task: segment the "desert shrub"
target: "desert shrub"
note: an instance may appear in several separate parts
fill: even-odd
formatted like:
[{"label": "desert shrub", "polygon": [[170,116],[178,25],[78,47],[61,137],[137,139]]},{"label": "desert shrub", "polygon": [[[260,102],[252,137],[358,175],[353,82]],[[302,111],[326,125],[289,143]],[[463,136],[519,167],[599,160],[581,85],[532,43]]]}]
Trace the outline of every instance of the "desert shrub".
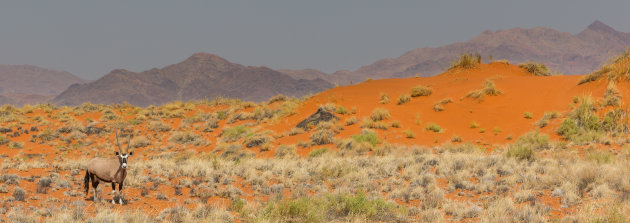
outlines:
[{"label": "desert shrub", "polygon": [[378,108],[374,109],[370,117],[373,121],[381,121],[387,119],[388,119],[391,117],[388,110],[383,108]]},{"label": "desert shrub", "polygon": [[508,146],[507,157],[513,157],[520,160],[528,160],[530,161],[534,159],[534,155],[535,151],[545,150],[551,148],[551,144],[548,135],[536,131],[532,131],[521,136],[512,144]]},{"label": "desert shrub", "polygon": [[524,118],[528,119],[532,119],[533,117],[533,113],[529,112],[524,112]]},{"label": "desert shrub", "polygon": [[319,130],[312,134],[310,137],[311,142],[312,142],[317,145],[319,145],[330,144],[334,142],[333,136],[334,138],[334,133],[329,129],[319,129]]},{"label": "desert shrub", "polygon": [[462,142],[462,138],[461,137],[457,135],[453,135],[451,139],[451,142]]},{"label": "desert shrub", "polygon": [[405,103],[410,101],[411,99],[410,95],[404,94],[402,95],[400,95],[398,101],[397,100],[397,105],[401,105]]},{"label": "desert shrub", "polygon": [[276,150],[274,156],[280,158],[293,158],[297,157],[296,148],[295,146],[284,145],[280,145]]},{"label": "desert shrub", "polygon": [[258,133],[258,134],[253,135],[246,138],[243,142],[243,143],[247,148],[251,148],[255,147],[260,146],[269,142],[271,142],[271,137],[267,134],[262,133]]},{"label": "desert shrub", "polygon": [[426,124],[425,129],[427,131],[432,131],[437,133],[442,132],[442,128],[438,125],[435,123],[434,123],[431,122]]},{"label": "desert shrub", "polygon": [[502,132],[502,129],[496,126],[493,128],[493,131],[494,135],[498,135],[498,133]]},{"label": "desert shrub", "polygon": [[48,177],[43,177],[45,178],[40,178],[38,181],[38,188],[37,186],[36,192],[39,193],[46,194],[48,189],[50,186],[52,182],[52,179]]},{"label": "desert shrub", "polygon": [[406,130],[402,133],[404,134],[406,138],[415,138],[415,133],[413,131],[409,130]]},{"label": "desert shrub", "polygon": [[302,128],[299,128],[296,127],[292,128],[288,131],[287,132],[288,135],[291,136],[304,133],[306,131]]},{"label": "desert shrub", "polygon": [[112,111],[110,110],[106,110],[102,112],[101,120],[103,121],[107,121],[116,120],[120,119],[120,116],[119,116]]},{"label": "desert shrub", "polygon": [[448,70],[451,70],[456,68],[460,68],[465,69],[474,68],[478,67],[481,62],[481,56],[482,55],[478,54],[473,55],[472,53],[464,53],[459,56],[457,60],[453,61]]},{"label": "desert shrub", "polygon": [[411,89],[411,97],[428,96],[432,94],[432,89],[428,87],[421,85],[417,86],[416,86],[412,88]]},{"label": "desert shrub", "polygon": [[380,141],[377,134],[373,131],[367,130],[362,130],[361,134],[355,135],[352,136],[352,139],[356,142],[360,143],[367,142],[371,144],[372,146],[376,146]]},{"label": "desert shrub", "polygon": [[150,141],[144,136],[139,136],[135,137],[131,140],[130,145],[131,147],[136,148],[144,147],[150,145]]},{"label": "desert shrub", "polygon": [[519,65],[519,67],[524,69],[528,72],[535,76],[550,76],[551,74],[549,70],[545,65],[541,63],[537,63],[529,61],[527,62]]},{"label": "desert shrub", "polygon": [[241,125],[240,125],[232,127],[224,128],[221,135],[224,142],[233,142],[239,140],[244,137],[252,134],[250,129],[245,126]]},{"label": "desert shrub", "polygon": [[275,222],[326,222],[343,220],[349,217],[359,217],[368,221],[394,221],[396,215],[400,210],[395,203],[391,203],[378,198],[370,198],[362,191],[357,194],[327,194],[323,196],[303,197],[269,202],[265,208],[259,214],[261,220]]},{"label": "desert shrub", "polygon": [[15,187],[13,190],[13,198],[17,201],[25,201],[26,197],[26,191],[19,187]]},{"label": "desert shrub", "polygon": [[475,128],[479,128],[480,126],[480,124],[475,121],[472,121],[470,124],[470,128],[475,129]]},{"label": "desert shrub", "polygon": [[503,94],[502,90],[497,89],[495,85],[491,80],[492,79],[486,79],[484,83],[483,88],[478,90],[474,90],[470,92],[465,97],[482,100],[484,96],[497,96]]},{"label": "desert shrub", "polygon": [[614,106],[619,106],[621,101],[621,95],[619,91],[616,87],[614,82],[612,80],[608,85],[605,92],[604,97],[604,99],[602,103],[602,106],[606,107],[607,106],[611,106],[616,107]]},{"label": "desert shrub", "polygon": [[583,84],[597,80],[601,79],[603,77],[607,77],[608,81],[613,81],[630,80],[630,48],[629,48],[621,54],[613,58],[598,70],[591,73],[582,78],[579,82],[579,84]]},{"label": "desert shrub", "polygon": [[519,160],[526,160],[530,161],[534,159],[534,150],[531,148],[521,144],[517,144],[509,147],[507,151],[507,157],[511,157],[515,158]]},{"label": "desert shrub", "polygon": [[203,131],[206,132],[210,132],[215,131],[212,129],[215,129],[219,127],[218,122],[219,124],[219,120],[220,121],[218,117],[211,116],[207,121],[206,119],[205,125]]},{"label": "desert shrub", "polygon": [[444,109],[443,105],[445,105],[449,103],[451,103],[454,101],[450,98],[445,98],[441,100],[435,103],[434,103],[433,107],[434,111],[438,112],[439,111],[443,111]]},{"label": "desert shrub", "polygon": [[13,142],[13,141],[8,143],[8,147],[11,149],[20,149],[24,148],[24,143],[22,142]]},{"label": "desert shrub", "polygon": [[345,125],[348,126],[355,124],[360,120],[357,117],[353,116],[345,120]]},{"label": "desert shrub", "polygon": [[550,120],[558,118],[561,116],[559,112],[555,111],[551,112],[546,112],[540,120],[534,124],[540,128],[543,128],[547,126]]},{"label": "desert shrub", "polygon": [[401,124],[400,126],[400,121],[396,121],[398,120],[394,121],[391,123],[391,127],[396,128],[400,128]]},{"label": "desert shrub", "polygon": [[611,162],[612,161],[611,154],[607,152],[603,151],[594,150],[587,153],[586,157],[587,158],[585,159],[594,161],[599,164],[606,164]]},{"label": "desert shrub", "polygon": [[10,141],[6,136],[2,135],[0,135],[0,145],[8,144]]},{"label": "desert shrub", "polygon": [[390,100],[389,97],[386,93],[382,93],[381,91],[380,96],[380,98],[379,103],[381,104],[385,104],[389,103]]},{"label": "desert shrub", "polygon": [[315,149],[310,152],[307,156],[309,158],[319,157],[320,156],[327,152],[327,149],[325,148],[318,148],[320,149]]},{"label": "desert shrub", "polygon": [[342,150],[352,151],[358,153],[363,153],[374,150],[376,146],[380,141],[380,140],[375,132],[370,130],[365,129],[358,135],[353,135],[350,139],[346,139],[342,140],[337,143],[337,147]]},{"label": "desert shrub", "polygon": [[565,116],[566,117],[556,131],[560,135],[565,139],[577,143],[594,142],[598,142],[601,137],[606,133],[614,135],[628,132],[627,119],[627,115],[625,111],[621,109],[615,109],[608,111],[601,122],[596,112],[597,108],[591,97],[582,97],[579,99],[580,104]]},{"label": "desert shrub", "polygon": [[206,144],[206,142],[201,136],[197,135],[194,133],[187,131],[185,132],[177,131],[172,133],[168,140],[175,143],[182,144],[190,144],[198,146]]},{"label": "desert shrub", "polygon": [[348,109],[340,105],[336,107],[335,112],[338,114],[343,114],[341,115],[348,114],[350,113]]},{"label": "desert shrub", "polygon": [[279,102],[286,101],[287,99],[287,97],[281,94],[277,94],[279,95],[273,97],[269,99],[268,104],[273,104],[275,102]]},{"label": "desert shrub", "polygon": [[380,129],[386,130],[388,127],[389,126],[385,123],[381,121],[373,121],[373,120],[369,118],[364,118],[361,125],[361,128]]},{"label": "desert shrub", "polygon": [[37,138],[42,142],[46,142],[51,141],[58,138],[60,134],[54,131],[50,128],[45,128],[41,133],[37,135]]}]

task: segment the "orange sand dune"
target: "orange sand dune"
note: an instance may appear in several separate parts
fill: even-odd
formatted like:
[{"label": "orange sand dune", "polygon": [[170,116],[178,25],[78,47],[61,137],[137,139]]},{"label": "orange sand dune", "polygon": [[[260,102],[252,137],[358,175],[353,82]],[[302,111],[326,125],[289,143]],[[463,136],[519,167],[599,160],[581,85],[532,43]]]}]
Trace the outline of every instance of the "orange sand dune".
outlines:
[{"label": "orange sand dune", "polygon": [[[536,129],[534,123],[542,117],[545,112],[558,111],[565,114],[575,96],[588,95],[602,97],[606,87],[605,80],[582,85],[577,84],[581,76],[533,76],[517,66],[499,63],[481,64],[479,68],[462,70],[456,69],[431,77],[398,79],[371,80],[358,84],[330,89],[307,100],[299,107],[300,112],[271,127],[276,132],[286,131],[317,110],[319,106],[329,103],[343,106],[349,109],[356,108],[356,115],[340,115],[341,121],[350,116],[355,116],[361,119],[369,116],[375,108],[386,108],[392,116],[387,122],[400,121],[401,127],[378,131],[380,136],[388,142],[392,143],[428,145],[447,142],[455,135],[460,136],[465,141],[494,144],[507,142],[507,135],[515,138],[524,133]],[[469,92],[481,88],[486,79],[491,79],[504,94],[497,96],[487,96],[480,100],[465,97]],[[412,97],[411,101],[399,106],[396,102],[400,95],[410,94],[411,88],[418,85],[429,86],[434,92],[428,96]],[[360,122],[348,128],[336,137],[344,138],[348,135],[357,134],[360,130]],[[446,98],[451,98],[454,102],[444,105],[445,110],[438,112],[433,110],[434,103]],[[425,130],[425,126],[431,122],[443,127],[443,132],[436,133]],[[294,143],[300,140],[305,141],[308,136],[298,136],[284,138],[282,143]],[[379,104],[380,93],[388,94],[390,102],[386,104]],[[559,120],[554,120],[550,125],[541,131],[551,133]],[[405,138],[403,132],[408,129],[415,133],[415,139]],[[533,118],[527,120],[524,116],[525,111],[533,113]],[[479,124],[480,128],[470,128],[473,121]],[[420,120],[418,125],[417,116]],[[481,133],[482,128],[485,132]]]}]

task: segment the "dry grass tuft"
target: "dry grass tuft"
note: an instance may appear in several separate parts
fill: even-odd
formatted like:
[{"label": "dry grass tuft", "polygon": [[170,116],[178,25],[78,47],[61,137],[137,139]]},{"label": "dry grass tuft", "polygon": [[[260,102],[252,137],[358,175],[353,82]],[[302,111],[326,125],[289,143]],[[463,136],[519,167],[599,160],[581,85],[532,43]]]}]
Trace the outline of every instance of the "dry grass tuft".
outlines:
[{"label": "dry grass tuft", "polygon": [[519,65],[519,67],[524,69],[528,72],[535,76],[550,76],[551,74],[548,68],[542,63],[537,63],[529,61],[527,62]]},{"label": "dry grass tuft", "polygon": [[494,83],[491,79],[486,79],[485,81],[482,89],[472,91],[467,94],[466,97],[476,99],[482,100],[484,96],[497,96],[503,94],[502,90],[497,89]]},{"label": "dry grass tuft", "polygon": [[474,68],[478,67],[481,62],[481,56],[482,55],[478,54],[473,55],[472,53],[464,53],[459,56],[457,60],[454,61],[448,69],[449,70],[455,69],[458,68],[467,69]]}]

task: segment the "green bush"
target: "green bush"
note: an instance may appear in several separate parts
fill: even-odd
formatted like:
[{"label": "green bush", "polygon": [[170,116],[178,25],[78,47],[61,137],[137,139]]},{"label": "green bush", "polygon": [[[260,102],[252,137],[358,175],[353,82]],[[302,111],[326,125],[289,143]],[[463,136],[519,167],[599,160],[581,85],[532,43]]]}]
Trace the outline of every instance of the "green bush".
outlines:
[{"label": "green bush", "polygon": [[442,128],[438,125],[434,123],[427,123],[426,127],[425,125],[425,130],[430,131],[432,131],[438,133],[442,131]]},{"label": "green bush", "polygon": [[224,128],[221,137],[222,135],[222,140],[225,142],[233,142],[238,140],[248,135],[252,135],[251,130],[245,126],[241,125],[236,126],[227,128]]},{"label": "green bush", "polygon": [[610,110],[604,115],[603,120],[597,116],[597,106],[590,97],[582,97],[578,99],[579,105],[566,115],[566,117],[556,131],[562,138],[576,143],[597,142],[605,135],[608,134],[612,136],[620,136],[628,132],[627,120],[628,121],[626,110],[618,108]]},{"label": "green bush", "polygon": [[307,156],[307,158],[311,158],[318,157],[322,155],[327,152],[327,149],[325,148],[318,148],[320,149],[315,149],[310,152]]},{"label": "green bush", "polygon": [[533,113],[529,112],[524,112],[524,118],[528,119],[532,119],[533,117]]},{"label": "green bush", "polygon": [[377,134],[375,132],[371,131],[364,130],[360,133],[362,134],[354,135],[353,134],[352,139],[357,142],[359,143],[366,142],[370,143],[372,146],[376,146],[380,141]]},{"label": "green bush", "polygon": [[385,201],[380,198],[369,198],[363,191],[356,194],[327,194],[323,196],[314,196],[295,198],[269,202],[259,215],[259,221],[280,222],[321,222],[342,221],[350,217],[358,217],[367,221],[384,221],[388,222],[396,219],[396,214],[404,211],[397,207],[395,203]]}]

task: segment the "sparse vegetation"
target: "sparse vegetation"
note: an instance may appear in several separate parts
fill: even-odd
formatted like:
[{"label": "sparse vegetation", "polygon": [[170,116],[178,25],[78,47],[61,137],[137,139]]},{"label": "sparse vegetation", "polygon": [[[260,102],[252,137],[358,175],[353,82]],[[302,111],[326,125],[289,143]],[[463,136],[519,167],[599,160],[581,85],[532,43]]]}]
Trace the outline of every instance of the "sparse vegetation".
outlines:
[{"label": "sparse vegetation", "polygon": [[533,113],[529,112],[524,112],[524,118],[528,119],[532,119],[533,117]]},{"label": "sparse vegetation", "polygon": [[451,103],[454,101],[450,98],[445,98],[433,104],[433,110],[437,112],[445,110],[443,106],[449,103]]},{"label": "sparse vegetation", "polygon": [[411,99],[412,98],[408,95],[406,94],[402,94],[404,95],[400,95],[398,100],[397,105],[401,105],[406,103],[410,101]]},{"label": "sparse vegetation", "polygon": [[425,127],[425,130],[428,131],[432,131],[438,133],[442,132],[442,128],[438,125],[434,123],[427,123]]},{"label": "sparse vegetation", "polygon": [[386,93],[382,93],[381,91],[380,96],[380,98],[379,103],[381,104],[385,104],[389,103],[390,100],[389,97]]},{"label": "sparse vegetation", "polygon": [[610,110],[605,114],[603,120],[602,120],[596,115],[597,107],[592,98],[587,96],[588,97],[581,97],[579,105],[566,115],[566,117],[556,131],[560,135],[565,139],[575,143],[598,142],[605,134],[616,135],[628,132],[628,119],[626,111],[618,108]]},{"label": "sparse vegetation", "polygon": [[519,67],[524,69],[528,72],[535,76],[550,76],[551,74],[549,70],[545,65],[541,63],[537,63],[529,61],[527,62],[519,65]]},{"label": "sparse vegetation", "polygon": [[474,99],[482,100],[484,96],[496,96],[504,94],[501,90],[497,89],[494,83],[490,79],[486,79],[485,81],[482,89],[472,91],[467,94],[466,97]]},{"label": "sparse vegetation", "polygon": [[428,87],[421,85],[417,86],[416,86],[412,88],[411,89],[411,97],[428,96],[432,94],[432,89]]},{"label": "sparse vegetation", "polygon": [[595,81],[605,77],[610,81],[625,81],[630,80],[630,47],[625,52],[613,58],[606,64],[601,67],[600,70],[591,73],[587,75],[579,81],[579,85]]},{"label": "sparse vegetation", "polygon": [[413,131],[409,130],[406,130],[403,132],[406,138],[415,138],[415,133]]},{"label": "sparse vegetation", "polygon": [[373,121],[381,121],[387,119],[388,119],[391,117],[388,110],[387,110],[383,108],[377,108],[375,109],[374,109],[370,117]]},{"label": "sparse vegetation", "polygon": [[458,59],[453,62],[452,63],[448,69],[449,70],[455,69],[458,68],[464,69],[477,68],[481,62],[481,56],[482,55],[478,54],[473,55],[472,53],[462,53],[458,58]]}]

